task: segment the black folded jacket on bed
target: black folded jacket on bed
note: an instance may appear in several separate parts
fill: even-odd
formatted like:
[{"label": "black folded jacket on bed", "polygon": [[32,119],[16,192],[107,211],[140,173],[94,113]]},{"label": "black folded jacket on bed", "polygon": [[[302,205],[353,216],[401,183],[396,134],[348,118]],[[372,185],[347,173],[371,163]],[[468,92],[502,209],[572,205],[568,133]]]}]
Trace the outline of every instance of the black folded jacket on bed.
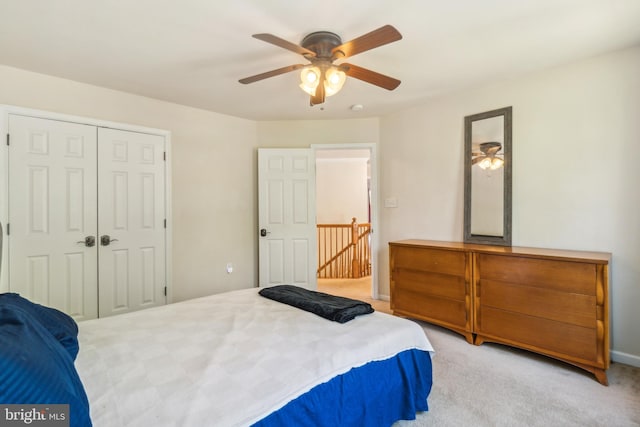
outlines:
[{"label": "black folded jacket on bed", "polygon": [[366,302],[305,289],[297,286],[289,285],[279,285],[271,287],[263,288],[258,292],[262,296],[316,314],[326,319],[340,323],[344,323],[353,319],[357,316],[374,312],[372,306]]}]

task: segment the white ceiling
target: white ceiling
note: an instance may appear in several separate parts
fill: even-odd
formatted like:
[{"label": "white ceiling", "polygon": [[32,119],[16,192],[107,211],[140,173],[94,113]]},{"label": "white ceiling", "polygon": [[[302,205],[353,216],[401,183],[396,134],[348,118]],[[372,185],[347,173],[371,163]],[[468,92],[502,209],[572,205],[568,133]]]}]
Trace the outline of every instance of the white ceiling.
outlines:
[{"label": "white ceiling", "polygon": [[[6,65],[240,117],[256,120],[355,118],[385,115],[444,93],[505,79],[640,43],[640,0],[296,0],[0,0],[0,63]],[[402,40],[349,58],[349,62],[400,79],[403,83],[392,92],[349,78],[342,91],[322,105],[310,107],[308,97],[298,87],[298,73],[292,72],[248,85],[238,84],[238,79],[285,66],[306,62],[301,56],[251,37],[254,33],[270,33],[297,44],[308,33],[320,30],[333,31],[347,41],[386,24],[392,24],[403,34]],[[363,111],[353,112],[349,107],[354,104],[364,104]]]}]

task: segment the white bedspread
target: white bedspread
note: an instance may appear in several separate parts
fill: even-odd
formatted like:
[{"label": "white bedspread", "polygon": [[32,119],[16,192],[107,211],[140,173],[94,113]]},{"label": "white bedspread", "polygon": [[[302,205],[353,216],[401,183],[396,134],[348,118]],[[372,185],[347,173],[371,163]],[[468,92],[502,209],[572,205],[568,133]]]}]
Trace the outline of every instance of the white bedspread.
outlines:
[{"label": "white bedspread", "polygon": [[359,317],[344,324],[329,321],[310,313],[259,296],[255,288],[211,296],[122,315],[79,323],[80,352],[76,364],[90,401],[94,427],[127,426],[244,426],[257,421],[319,384],[351,369],[374,360],[383,360],[407,349],[433,350],[421,327],[412,321],[377,312]]}]

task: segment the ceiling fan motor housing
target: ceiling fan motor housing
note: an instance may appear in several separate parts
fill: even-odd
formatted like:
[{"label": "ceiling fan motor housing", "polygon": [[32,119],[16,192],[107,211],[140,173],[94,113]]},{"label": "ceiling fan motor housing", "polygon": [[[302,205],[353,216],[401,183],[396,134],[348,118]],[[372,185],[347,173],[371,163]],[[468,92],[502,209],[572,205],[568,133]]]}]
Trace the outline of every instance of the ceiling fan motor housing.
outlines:
[{"label": "ceiling fan motor housing", "polygon": [[334,33],[326,31],[320,31],[311,33],[304,37],[301,43],[301,46],[316,53],[316,58],[321,59],[331,59],[333,55],[332,49],[342,44],[341,38]]},{"label": "ceiling fan motor housing", "polygon": [[481,152],[485,154],[486,155],[494,155],[502,149],[502,145],[500,142],[490,141],[491,142],[486,142],[482,143],[479,145]]}]

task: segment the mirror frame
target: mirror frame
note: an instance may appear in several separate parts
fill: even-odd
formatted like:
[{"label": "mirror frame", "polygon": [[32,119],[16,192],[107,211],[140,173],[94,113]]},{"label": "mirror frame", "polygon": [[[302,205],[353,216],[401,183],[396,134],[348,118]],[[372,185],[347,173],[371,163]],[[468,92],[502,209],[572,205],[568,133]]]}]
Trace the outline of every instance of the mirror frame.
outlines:
[{"label": "mirror frame", "polygon": [[[511,106],[464,117],[464,124],[464,206],[464,242],[506,246],[511,246],[512,227],[512,108]],[[471,234],[471,195],[472,187],[471,183],[472,161],[472,122],[499,116],[504,116],[504,131],[503,149],[504,153],[503,218],[503,236],[488,236]]]}]

